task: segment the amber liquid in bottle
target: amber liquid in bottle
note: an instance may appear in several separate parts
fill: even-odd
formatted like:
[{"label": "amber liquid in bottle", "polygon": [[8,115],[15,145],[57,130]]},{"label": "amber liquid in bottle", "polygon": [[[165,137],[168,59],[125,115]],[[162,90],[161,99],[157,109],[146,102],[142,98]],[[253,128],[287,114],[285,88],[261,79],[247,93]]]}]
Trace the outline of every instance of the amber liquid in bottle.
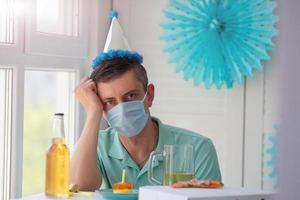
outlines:
[{"label": "amber liquid in bottle", "polygon": [[54,133],[55,137],[52,138],[52,144],[50,148],[47,153],[46,166],[46,180],[45,195],[51,196],[66,197],[70,195],[68,190],[70,178],[70,152],[64,140],[63,119],[63,114],[56,114],[54,120]]}]

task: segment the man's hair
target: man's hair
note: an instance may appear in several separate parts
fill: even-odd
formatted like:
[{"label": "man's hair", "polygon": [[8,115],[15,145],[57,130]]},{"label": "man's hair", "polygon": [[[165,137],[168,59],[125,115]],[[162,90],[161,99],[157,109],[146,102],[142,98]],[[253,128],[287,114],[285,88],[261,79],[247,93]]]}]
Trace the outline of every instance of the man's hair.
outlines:
[{"label": "man's hair", "polygon": [[128,58],[116,57],[118,58],[114,58],[106,60],[93,71],[90,77],[91,79],[97,83],[100,82],[104,82],[118,78],[127,72],[131,70],[133,71],[137,80],[142,83],[143,87],[145,91],[147,90],[148,82],[147,72],[146,71],[144,67],[139,63],[136,60]]}]

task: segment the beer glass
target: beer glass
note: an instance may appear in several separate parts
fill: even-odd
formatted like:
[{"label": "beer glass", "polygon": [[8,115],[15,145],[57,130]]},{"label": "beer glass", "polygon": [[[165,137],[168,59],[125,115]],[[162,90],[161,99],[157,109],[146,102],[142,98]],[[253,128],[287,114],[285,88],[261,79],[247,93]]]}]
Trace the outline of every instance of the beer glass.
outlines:
[{"label": "beer glass", "polygon": [[[174,183],[181,181],[188,181],[194,178],[194,153],[193,146],[188,144],[180,144],[176,145],[164,145],[164,148],[162,152],[157,151],[153,151],[150,155],[150,159],[148,174],[148,178],[149,182],[155,185],[171,185]],[[162,182],[155,178],[153,174],[153,164],[159,156],[163,158],[163,167]]]}]

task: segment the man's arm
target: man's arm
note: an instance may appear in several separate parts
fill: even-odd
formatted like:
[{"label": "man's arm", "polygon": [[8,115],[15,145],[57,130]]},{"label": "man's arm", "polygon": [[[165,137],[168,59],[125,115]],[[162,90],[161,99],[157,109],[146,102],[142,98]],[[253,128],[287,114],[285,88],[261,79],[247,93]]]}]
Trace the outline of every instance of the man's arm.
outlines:
[{"label": "man's arm", "polygon": [[92,80],[85,76],[75,90],[76,97],[84,108],[87,114],[87,118],[81,135],[77,143],[77,145],[71,161],[71,181],[79,186],[79,190],[89,191],[93,191],[99,188],[102,182],[102,178],[97,166],[97,154],[98,134],[100,122],[102,117],[103,107],[100,99],[97,95],[97,91],[96,84]]}]

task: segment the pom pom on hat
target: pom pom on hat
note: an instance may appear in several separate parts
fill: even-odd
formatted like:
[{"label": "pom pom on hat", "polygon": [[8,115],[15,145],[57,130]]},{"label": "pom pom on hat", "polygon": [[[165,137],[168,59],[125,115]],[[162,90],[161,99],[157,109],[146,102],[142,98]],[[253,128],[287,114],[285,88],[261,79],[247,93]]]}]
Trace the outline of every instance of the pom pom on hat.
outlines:
[{"label": "pom pom on hat", "polygon": [[110,50],[107,52],[102,53],[97,56],[93,61],[92,65],[93,69],[95,69],[103,63],[104,61],[115,58],[126,58],[134,60],[140,64],[143,62],[143,58],[139,53],[131,51],[120,49],[118,50]]},{"label": "pom pom on hat", "polygon": [[109,14],[110,17],[112,18],[116,17],[114,18],[118,18],[118,14],[119,15],[117,11],[113,10],[111,10]]}]

